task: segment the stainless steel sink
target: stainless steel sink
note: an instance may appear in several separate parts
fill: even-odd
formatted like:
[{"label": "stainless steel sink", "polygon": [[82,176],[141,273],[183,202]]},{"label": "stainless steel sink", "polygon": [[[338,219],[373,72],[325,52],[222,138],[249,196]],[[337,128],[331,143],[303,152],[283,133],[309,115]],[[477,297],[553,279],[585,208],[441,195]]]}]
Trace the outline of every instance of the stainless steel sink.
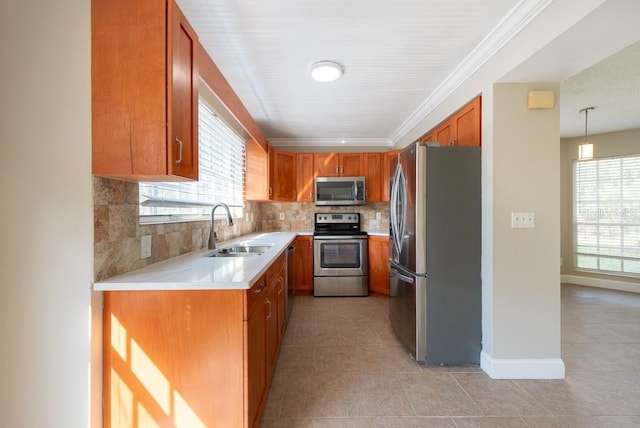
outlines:
[{"label": "stainless steel sink", "polygon": [[209,254],[208,257],[248,257],[260,255],[269,249],[272,245],[233,245],[235,246],[224,247]]}]

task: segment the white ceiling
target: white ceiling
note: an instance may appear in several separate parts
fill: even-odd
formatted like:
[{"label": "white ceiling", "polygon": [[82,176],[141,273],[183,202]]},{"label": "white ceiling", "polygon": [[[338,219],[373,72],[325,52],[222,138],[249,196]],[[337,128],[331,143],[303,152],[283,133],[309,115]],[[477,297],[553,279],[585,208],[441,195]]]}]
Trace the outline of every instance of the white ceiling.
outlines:
[{"label": "white ceiling", "polygon": [[[504,43],[505,36],[515,32],[545,6],[549,0],[359,0],[179,0],[179,5],[198,34],[202,43],[267,137],[276,145],[336,145],[344,141],[349,145],[390,146],[409,118],[414,118],[425,101],[444,83],[466,68],[477,66]],[[624,96],[633,93],[622,88],[622,81],[630,79],[638,83],[639,44],[591,71],[578,74],[561,85],[561,125],[563,137],[582,133],[584,120],[576,111],[592,101],[598,107],[589,117],[590,134],[596,132],[598,117],[605,118],[610,107],[602,100],[612,93],[611,78]],[[310,65],[321,60],[335,60],[345,67],[345,75],[334,83],[318,83],[309,78]],[[615,125],[622,127],[640,127],[640,116],[635,124],[627,120]],[[513,80],[527,73],[515,70],[506,80]],[[634,0],[609,0],[610,3],[640,3]],[[585,97],[585,91],[598,92],[598,98]],[[633,111],[638,115],[637,97],[629,96],[635,102]],[[621,117],[622,105],[615,113]],[[608,53],[603,49],[598,60]],[[559,77],[564,79],[575,71]],[[633,63],[627,67],[630,55]]]}]

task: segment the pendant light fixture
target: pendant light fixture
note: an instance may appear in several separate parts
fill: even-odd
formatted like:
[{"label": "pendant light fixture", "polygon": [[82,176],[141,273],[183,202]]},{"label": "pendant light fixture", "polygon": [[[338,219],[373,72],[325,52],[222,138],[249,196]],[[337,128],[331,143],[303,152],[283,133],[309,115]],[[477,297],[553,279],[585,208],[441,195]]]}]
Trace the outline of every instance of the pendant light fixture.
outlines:
[{"label": "pendant light fixture", "polygon": [[588,133],[587,129],[588,119],[588,112],[595,109],[595,107],[587,107],[580,110],[579,109],[579,113],[585,112],[585,133],[584,140],[579,144],[578,149],[578,160],[587,160],[593,158],[593,145],[588,139]]}]

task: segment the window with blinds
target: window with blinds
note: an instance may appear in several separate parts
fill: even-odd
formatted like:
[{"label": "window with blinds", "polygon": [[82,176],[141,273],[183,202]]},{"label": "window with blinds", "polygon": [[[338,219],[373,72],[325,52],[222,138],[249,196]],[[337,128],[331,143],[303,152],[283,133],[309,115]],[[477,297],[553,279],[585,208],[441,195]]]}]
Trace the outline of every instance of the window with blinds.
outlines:
[{"label": "window with blinds", "polygon": [[[245,146],[243,138],[235,133],[222,119],[218,117],[210,106],[201,98],[199,102],[198,120],[199,156],[199,182],[148,182],[139,184],[140,216],[141,223],[198,220],[209,218],[212,205],[217,202],[223,202],[230,206],[233,217],[242,217],[242,210],[244,195]],[[223,211],[219,210],[221,216]]]},{"label": "window with blinds", "polygon": [[574,162],[574,245],[576,269],[616,275],[640,277],[640,155],[634,155]]}]

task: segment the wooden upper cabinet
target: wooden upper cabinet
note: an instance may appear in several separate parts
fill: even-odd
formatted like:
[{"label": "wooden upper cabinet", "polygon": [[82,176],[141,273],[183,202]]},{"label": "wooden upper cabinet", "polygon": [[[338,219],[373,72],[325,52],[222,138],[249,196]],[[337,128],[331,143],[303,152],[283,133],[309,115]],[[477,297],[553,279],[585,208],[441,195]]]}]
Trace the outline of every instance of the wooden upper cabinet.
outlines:
[{"label": "wooden upper cabinet", "polygon": [[454,145],[459,146],[481,146],[481,98],[477,97],[456,113],[453,117],[454,126],[456,130],[456,137]]},{"label": "wooden upper cabinet", "polygon": [[390,165],[391,160],[396,157],[401,150],[393,150],[395,151],[384,152],[381,161],[382,178],[381,189],[381,200],[386,202],[390,201],[391,180],[395,171],[391,170]]},{"label": "wooden upper cabinet", "polygon": [[439,142],[441,146],[481,146],[481,96],[478,96],[453,114],[435,128],[423,135],[420,139],[421,142],[435,141]]},{"label": "wooden upper cabinet", "polygon": [[435,129],[433,133],[433,140],[439,142],[441,146],[449,146],[453,145],[454,141],[454,137],[455,133],[453,129],[453,122],[450,118],[446,121]]},{"label": "wooden upper cabinet", "polygon": [[302,202],[314,202],[314,180],[315,176],[314,161],[314,153],[297,153],[297,177],[296,181],[297,189],[297,201]]},{"label": "wooden upper cabinet", "polygon": [[377,202],[382,201],[382,181],[381,158],[385,154],[377,153],[364,153],[363,157],[364,163],[364,170],[366,198],[366,202]]},{"label": "wooden upper cabinet", "polygon": [[269,146],[269,170],[270,200],[277,201],[282,201],[295,202],[297,193],[296,188],[296,153],[276,149]]},{"label": "wooden upper cabinet", "polygon": [[328,176],[339,176],[339,168],[340,166],[339,161],[339,157],[337,153],[314,153],[314,165],[317,176],[325,177]]},{"label": "wooden upper cabinet", "polygon": [[314,153],[314,163],[316,172],[316,176],[326,177],[335,176],[362,176],[364,172],[363,157],[363,153]]},{"label": "wooden upper cabinet", "polygon": [[256,140],[248,140],[245,145],[245,163],[246,167],[245,174],[245,199],[252,201],[265,201],[269,200],[269,185],[268,176],[269,172],[268,159],[268,154]]},{"label": "wooden upper cabinet", "polygon": [[190,179],[198,180],[197,120],[197,89],[198,73],[195,59],[197,36],[173,0],[92,0],[92,174],[134,180],[160,181]]}]

